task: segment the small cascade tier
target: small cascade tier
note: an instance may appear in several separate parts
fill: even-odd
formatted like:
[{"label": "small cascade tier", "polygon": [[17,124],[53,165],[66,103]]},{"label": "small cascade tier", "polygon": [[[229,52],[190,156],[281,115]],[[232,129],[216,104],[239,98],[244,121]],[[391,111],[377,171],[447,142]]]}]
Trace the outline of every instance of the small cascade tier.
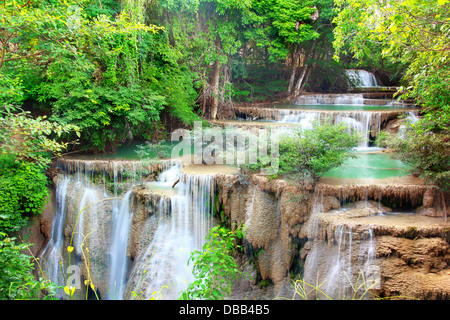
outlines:
[{"label": "small cascade tier", "polygon": [[359,147],[368,146],[370,141],[373,141],[387,125],[389,121],[396,120],[399,116],[411,114],[417,119],[417,111],[413,109],[403,110],[356,111],[352,110],[328,110],[306,109],[263,108],[253,107],[236,107],[234,110],[237,117],[246,120],[233,125],[244,126],[250,120],[276,121],[277,124],[296,125],[304,129],[312,129],[314,122],[323,123],[327,120],[333,124],[345,123],[349,128],[362,134],[367,139]]},{"label": "small cascade tier", "polygon": [[374,74],[365,70],[357,69],[347,69],[345,73],[349,80],[351,86],[362,87],[375,87],[379,86],[378,82]]},{"label": "small cascade tier", "polygon": [[381,87],[372,74],[359,70],[349,70],[350,77],[359,77],[362,85],[358,87],[350,86],[351,93],[306,93],[292,99],[290,105],[275,104],[271,106],[237,106],[233,108],[234,114],[234,120],[240,120],[228,124],[233,126],[244,127],[250,122],[259,121],[275,123],[280,126],[295,125],[303,129],[312,129],[314,123],[322,124],[326,121],[336,124],[345,123],[352,130],[362,134],[364,140],[359,143],[358,147],[367,147],[371,146],[381,131],[388,127],[388,122],[397,120],[402,117],[407,118],[413,122],[418,119],[419,111],[410,101],[404,101],[394,98],[397,88]]},{"label": "small cascade tier", "polygon": [[293,101],[295,105],[352,105],[385,106],[414,106],[410,103],[405,101],[399,101],[393,98],[393,93],[383,92],[366,92],[362,93],[329,94],[319,93],[309,93],[296,97]]}]

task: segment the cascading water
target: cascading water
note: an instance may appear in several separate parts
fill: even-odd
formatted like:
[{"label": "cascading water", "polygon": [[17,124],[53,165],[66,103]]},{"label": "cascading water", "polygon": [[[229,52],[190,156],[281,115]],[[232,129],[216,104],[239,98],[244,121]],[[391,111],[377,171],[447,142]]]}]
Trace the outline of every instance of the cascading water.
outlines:
[{"label": "cascading water", "polygon": [[110,252],[111,260],[111,266],[109,284],[109,298],[118,300],[122,299],[125,285],[127,265],[127,253],[128,239],[133,213],[130,209],[131,205],[132,191],[130,190],[124,194],[120,207],[113,207],[113,222],[112,239]]},{"label": "cascading water", "polygon": [[418,112],[412,111],[408,111],[407,114],[407,119],[413,124],[415,124],[419,119],[417,113]]},{"label": "cascading water", "polygon": [[360,87],[374,87],[378,86],[378,84],[376,78],[373,73],[369,72],[365,70],[355,69],[348,69],[344,72],[346,72],[347,77],[349,77],[351,81],[355,86]]},{"label": "cascading water", "polygon": [[[125,165],[120,162],[92,163],[88,161],[75,161],[59,164],[60,173],[56,181],[56,213],[51,238],[41,255],[45,272],[51,280],[62,286],[66,285],[63,275],[67,266],[67,257],[68,235],[73,233],[73,250],[71,264],[77,265],[80,270],[89,269],[89,274],[102,299],[125,299],[132,298],[132,291],[141,292],[148,297],[154,291],[169,287],[162,294],[161,298],[177,298],[181,292],[192,279],[191,266],[186,265],[193,250],[201,250],[206,236],[213,223],[212,213],[214,200],[215,174],[199,174],[181,173],[182,165],[180,161],[171,160],[163,162],[162,171],[157,182],[152,183],[159,188],[171,189],[178,179],[175,189],[177,193],[161,197],[154,215],[149,220],[148,226],[152,224],[156,231],[149,245],[134,261],[130,260],[128,251],[133,218],[133,185],[142,183],[142,165],[135,163]],[[83,278],[88,277],[83,270]],[[140,278],[144,272],[145,279]]]},{"label": "cascading water", "polygon": [[381,112],[356,112],[352,111],[332,112],[313,112],[301,110],[286,110],[280,109],[279,122],[282,123],[297,123],[300,128],[308,130],[313,128],[313,123],[316,122],[321,123],[327,119],[334,124],[344,123],[348,126],[350,130],[355,131],[361,134],[364,140],[359,142],[358,147],[369,147],[369,140],[371,133],[375,136],[377,136],[381,129]]},{"label": "cascading water", "polygon": [[[310,218],[308,230],[308,238],[310,249],[305,262],[304,271],[304,281],[320,290],[310,290],[310,298],[327,299],[338,299],[367,298],[365,289],[370,288],[376,288],[379,283],[379,271],[375,259],[375,242],[371,228],[361,233],[355,232],[350,225],[341,224],[334,227],[324,228],[321,224],[320,216],[323,209],[323,195],[316,191],[315,200],[312,214]],[[337,214],[344,212],[340,210]]]},{"label": "cascading water", "polygon": [[[101,291],[103,298],[120,299],[123,292],[127,262],[127,256],[126,252],[132,214],[131,207],[132,196],[129,183],[125,183],[123,179],[123,169],[117,161],[113,163],[114,171],[108,175],[114,177],[112,193],[107,180],[107,174],[105,167],[96,171],[90,161],[78,161],[58,163],[60,173],[56,180],[56,212],[52,230],[52,236],[46,247],[40,255],[44,271],[51,280],[59,285],[66,286],[67,268],[78,270],[79,275],[84,270],[89,269],[89,275],[83,274],[84,278],[90,277],[95,287]],[[75,248],[71,254],[71,266],[68,265],[68,251],[66,250],[69,245]],[[79,286],[84,282],[80,279],[76,282],[68,285],[76,284],[77,289],[83,289]],[[133,183],[137,173],[132,169]],[[119,186],[126,191],[120,193]],[[99,180],[97,173],[103,175]]]},{"label": "cascading water", "polygon": [[402,123],[399,128],[399,132],[398,133],[401,138],[404,138],[408,126],[411,127],[411,125],[415,125],[416,123],[419,119],[416,111],[409,111],[405,114],[407,114],[406,119],[405,117],[406,123]]},{"label": "cascading water", "polygon": [[65,176],[56,182],[56,200],[55,215],[52,227],[51,237],[49,241],[41,254],[41,258],[43,261],[43,268],[47,271],[48,279],[54,283],[62,284],[64,281],[63,275],[61,271],[62,266],[59,263],[59,258],[63,249],[64,237],[64,227],[66,208],[66,197],[69,184],[71,180],[69,177]]},{"label": "cascading water", "polygon": [[356,94],[358,93],[350,94],[327,94],[318,93],[314,94],[308,94],[302,95],[296,98],[295,103],[297,105],[360,105],[364,105],[364,99],[363,94]]},{"label": "cascading water", "polygon": [[201,250],[206,236],[213,223],[212,215],[215,175],[211,174],[195,174],[181,173],[181,165],[176,163],[160,174],[157,184],[165,183],[169,188],[179,179],[177,186],[179,192],[175,195],[161,197],[158,204],[156,213],[152,218],[153,223],[156,227],[156,232],[147,248],[138,256],[131,272],[127,288],[127,295],[132,296],[134,294],[146,299],[151,298],[157,291],[159,299],[177,299],[180,294],[193,279],[191,266],[187,264],[192,250]]}]

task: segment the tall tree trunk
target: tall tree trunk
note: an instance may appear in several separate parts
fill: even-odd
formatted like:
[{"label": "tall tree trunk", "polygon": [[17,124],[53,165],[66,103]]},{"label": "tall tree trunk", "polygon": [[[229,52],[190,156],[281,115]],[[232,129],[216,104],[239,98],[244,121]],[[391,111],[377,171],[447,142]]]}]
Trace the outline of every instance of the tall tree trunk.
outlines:
[{"label": "tall tree trunk", "polygon": [[293,66],[292,67],[291,76],[289,82],[288,90],[287,91],[288,95],[290,95],[291,94],[295,79],[297,67],[298,67],[298,46],[296,46],[293,56],[292,62]]},{"label": "tall tree trunk", "polygon": [[[206,95],[207,89],[207,85],[203,85],[202,94],[202,101],[201,99],[202,107],[202,114],[204,117],[206,113],[206,109],[207,93]],[[206,67],[204,67],[203,72],[203,79],[201,80],[205,81],[206,77]]]},{"label": "tall tree trunk", "polygon": [[322,55],[320,53],[316,52],[314,55],[314,61],[311,66],[306,73],[306,75],[300,88],[299,93],[303,92],[305,88],[306,83],[308,83],[308,80],[311,73],[311,71],[315,69],[317,65],[317,61],[320,60]]},{"label": "tall tree trunk", "polygon": [[312,56],[313,56],[316,43],[316,40],[315,40],[309,50],[308,54],[305,59],[305,63],[301,73],[297,81],[294,91],[294,96],[298,96],[302,87],[304,87],[304,85],[309,66],[309,60],[311,60]]},{"label": "tall tree trunk", "polygon": [[211,113],[211,117],[212,119],[216,119],[217,115],[219,100],[219,87],[220,73],[220,69],[221,69],[219,61],[215,61],[212,79],[212,94]]}]

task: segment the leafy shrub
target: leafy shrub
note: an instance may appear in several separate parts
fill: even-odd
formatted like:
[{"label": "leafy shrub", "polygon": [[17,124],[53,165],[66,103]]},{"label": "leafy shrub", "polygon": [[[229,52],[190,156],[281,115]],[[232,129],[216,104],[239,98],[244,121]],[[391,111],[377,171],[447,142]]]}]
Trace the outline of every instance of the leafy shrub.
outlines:
[{"label": "leafy shrub", "polygon": [[193,300],[197,299],[214,300],[224,299],[227,295],[231,294],[233,281],[239,277],[245,277],[246,273],[242,272],[233,256],[235,250],[239,248],[236,242],[244,236],[242,226],[233,231],[227,228],[220,226],[215,226],[209,232],[206,238],[207,241],[200,252],[196,250],[192,252],[188,263],[193,262],[193,273],[196,280],[192,282],[182,294],[180,299]]},{"label": "leafy shrub", "polygon": [[[301,182],[317,182],[327,171],[340,166],[350,157],[354,157],[352,150],[362,138],[357,132],[351,130],[343,123],[336,125],[329,123],[322,123],[314,122],[312,130],[294,129],[291,134],[280,137],[279,146],[279,169],[270,177],[275,178],[281,176]],[[252,167],[253,170],[264,167],[264,159],[259,159],[258,165]]]},{"label": "leafy shrub", "polygon": [[65,134],[73,132],[79,137],[79,132],[77,127],[70,124],[63,127],[54,122],[48,121],[45,116],[35,118],[31,117],[30,112],[24,111],[13,105],[5,105],[0,112],[0,150],[2,154],[7,154],[19,161],[32,162],[45,171],[51,162],[51,156],[56,155],[60,155],[62,151],[66,149],[69,143],[55,140]]},{"label": "leafy shrub", "polygon": [[8,238],[5,233],[0,233],[0,300],[15,300],[19,299],[34,300],[41,299],[44,293],[44,299],[52,299],[56,291],[56,286],[47,280],[41,279],[37,280],[30,271],[34,269],[34,266],[31,257],[21,252],[29,248],[30,244],[16,244],[16,238]]},{"label": "leafy shrub", "polygon": [[30,216],[40,214],[42,209],[46,203],[48,193],[46,185],[48,180],[37,165],[33,163],[20,161],[16,162],[10,156],[2,156],[0,159],[0,232],[4,232],[8,233],[16,231],[25,225]]},{"label": "leafy shrub", "polygon": [[448,131],[432,132],[424,128],[425,125],[423,121],[410,126],[403,134],[396,135],[383,131],[377,139],[377,145],[393,149],[395,152],[390,153],[393,157],[398,159],[409,166],[411,172],[415,174],[420,175],[428,182],[436,185],[444,190],[450,190],[450,162],[449,158],[450,150],[450,141]]}]

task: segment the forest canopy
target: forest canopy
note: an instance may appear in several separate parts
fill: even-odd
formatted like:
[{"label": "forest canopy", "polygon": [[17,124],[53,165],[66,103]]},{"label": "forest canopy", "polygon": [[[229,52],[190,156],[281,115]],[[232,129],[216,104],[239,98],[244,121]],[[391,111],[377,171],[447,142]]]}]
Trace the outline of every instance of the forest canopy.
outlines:
[{"label": "forest canopy", "polygon": [[[69,149],[96,152],[114,151],[122,144],[132,140],[151,141],[165,139],[174,128],[188,127],[196,120],[203,118],[215,119],[230,116],[234,104],[285,101],[306,91],[323,92],[344,92],[348,89],[344,69],[362,68],[372,72],[386,85],[401,85],[397,97],[413,99],[423,110],[424,119],[417,124],[411,137],[428,131],[440,136],[442,150],[447,151],[449,119],[449,41],[450,1],[446,0],[334,0],[163,0],[155,1],[133,0],[81,0],[5,0],[0,7],[0,103],[7,108],[21,109],[33,117],[46,117],[46,124],[58,129],[58,137],[66,142]],[[423,168],[429,160],[427,151],[422,160],[414,159],[414,166]],[[438,167],[439,174],[448,169],[446,160]],[[413,154],[420,154],[423,149],[417,146]],[[382,142],[388,147],[389,138]]]},{"label": "forest canopy", "polygon": [[147,140],[163,138],[171,125],[188,126],[203,116],[215,118],[226,112],[235,101],[257,102],[278,96],[282,97],[305,90],[311,71],[311,60],[316,68],[335,70],[338,63],[332,61],[328,66],[317,62],[331,56],[331,47],[333,7],[331,0],[302,1],[290,0],[238,1],[234,0],[112,1],[6,0],[0,8],[0,61],[1,85],[0,104],[18,106],[37,115],[44,115],[60,125],[76,125],[82,133],[77,148],[98,152],[114,150],[121,143],[135,139]]}]

